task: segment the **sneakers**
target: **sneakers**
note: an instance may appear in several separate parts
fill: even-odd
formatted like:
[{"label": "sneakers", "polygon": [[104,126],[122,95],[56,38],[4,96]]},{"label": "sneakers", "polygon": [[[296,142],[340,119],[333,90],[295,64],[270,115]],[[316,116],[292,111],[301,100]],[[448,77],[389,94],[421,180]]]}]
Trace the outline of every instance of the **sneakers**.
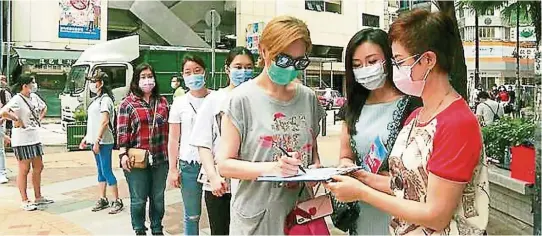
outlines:
[{"label": "sneakers", "polygon": [[9,180],[5,174],[0,174],[0,184],[4,184],[9,182]]},{"label": "sneakers", "polygon": [[117,199],[111,203],[111,208],[109,212],[109,214],[116,214],[123,210],[123,203],[121,199]]},{"label": "sneakers", "polygon": [[37,206],[33,203],[31,201],[27,201],[22,203],[21,208],[26,211],[33,211],[37,210]]},{"label": "sneakers", "polygon": [[105,209],[109,207],[109,203],[107,199],[105,198],[100,198],[96,203],[94,207],[92,208],[92,212],[96,212]]},{"label": "sneakers", "polygon": [[43,205],[50,204],[54,203],[54,201],[50,199],[48,199],[42,196],[41,198],[35,200],[35,205]]}]

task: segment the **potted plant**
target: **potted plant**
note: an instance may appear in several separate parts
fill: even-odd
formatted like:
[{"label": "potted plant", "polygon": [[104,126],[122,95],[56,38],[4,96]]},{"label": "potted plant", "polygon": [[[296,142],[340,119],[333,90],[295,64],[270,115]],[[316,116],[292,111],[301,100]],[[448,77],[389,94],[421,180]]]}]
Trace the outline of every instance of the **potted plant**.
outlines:
[{"label": "potted plant", "polygon": [[75,122],[67,124],[66,132],[67,136],[67,149],[70,151],[79,150],[79,146],[81,139],[85,136],[86,132],[86,123],[87,115],[86,110],[80,106],[75,109],[74,114],[74,118]]},{"label": "potted plant", "polygon": [[509,169],[510,161],[510,148],[519,146],[527,142],[532,142],[534,138],[534,134],[536,125],[533,121],[522,118],[515,118],[503,117],[498,121],[488,126],[482,128],[482,134],[483,134],[485,150],[488,157],[495,160],[501,168]]}]

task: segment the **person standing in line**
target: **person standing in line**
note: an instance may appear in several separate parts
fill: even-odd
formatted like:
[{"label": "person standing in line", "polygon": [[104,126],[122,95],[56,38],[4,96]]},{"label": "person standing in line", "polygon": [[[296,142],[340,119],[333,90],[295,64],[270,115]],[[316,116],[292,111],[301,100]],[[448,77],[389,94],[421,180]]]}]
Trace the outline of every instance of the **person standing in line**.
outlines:
[{"label": "person standing in line", "polygon": [[202,59],[196,56],[186,55],[181,66],[183,69],[182,75],[186,85],[190,90],[186,95],[174,100],[171,109],[169,120],[169,126],[170,126],[168,143],[169,161],[169,165],[168,182],[174,187],[180,187],[184,206],[184,233],[188,235],[199,235],[199,224],[201,212],[202,192],[202,184],[197,181],[201,166],[197,148],[189,144],[189,140],[197,115],[202,103],[211,92],[205,85],[205,65]]},{"label": "person standing in line", "polygon": [[[18,161],[18,169],[17,184],[21,195],[22,201],[21,209],[28,211],[36,210],[38,205],[43,205],[52,203],[55,201],[43,197],[41,191],[41,175],[44,168],[42,157],[44,153],[40,139],[38,130],[41,125],[40,123],[45,114],[46,108],[45,104],[38,96],[34,94],[37,90],[37,86],[35,78],[29,75],[22,75],[15,86],[13,90],[18,92],[0,111],[0,116],[5,119],[9,119],[14,121],[14,127],[12,135],[12,145],[15,156]],[[32,168],[32,180],[35,198],[34,202],[29,201],[27,193],[27,178]]]},{"label": "person standing in line", "polygon": [[[306,69],[310,63],[308,56],[312,45],[307,25],[299,19],[291,16],[280,16],[272,19],[264,28],[259,47],[262,62],[263,72],[254,79],[247,82],[232,91],[227,105],[223,108],[224,114],[221,121],[221,141],[217,158],[219,175],[228,178],[240,179],[239,185],[232,197],[230,225],[230,235],[283,235],[286,217],[298,201],[305,201],[313,192],[303,184],[294,183],[283,185],[275,183],[254,181],[261,175],[288,176],[297,175],[301,166],[320,165],[320,159],[318,155],[317,139],[320,129],[320,122],[325,113],[313,90],[299,83],[293,82],[300,72]],[[286,155],[281,149],[290,153]]]},{"label": "person standing in line", "polygon": [[231,91],[253,77],[254,58],[251,52],[244,47],[237,47],[230,50],[225,62],[225,69],[229,78],[229,85],[225,88],[213,93],[206,98],[199,110],[193,130],[197,130],[199,132],[192,132],[190,145],[197,147],[202,167],[198,181],[203,182],[204,196],[212,235],[229,235],[230,211],[230,202],[236,180],[225,179],[218,174],[216,168],[216,154],[220,140],[220,127],[222,116],[221,108],[226,105]]},{"label": "person standing in line", "polygon": [[[119,212],[123,209],[123,203],[118,194],[117,180],[114,175],[112,169],[112,152],[114,144],[113,125],[115,113],[114,104],[114,97],[110,87],[110,81],[107,75],[102,72],[90,80],[89,87],[90,91],[97,95],[91,102],[87,110],[88,117],[87,122],[87,132],[85,136],[81,141],[79,148],[84,150],[90,144],[96,160],[98,176],[100,198],[92,209],[93,213],[102,210],[111,206],[109,214],[115,214]],[[110,204],[106,196],[106,186],[109,186],[115,200]]]},{"label": "person standing in line", "polygon": [[476,109],[476,114],[481,125],[482,126],[487,126],[492,124],[498,119],[504,116],[504,109],[498,102],[491,100],[489,94],[484,91],[478,95],[479,103]]},{"label": "person standing in line", "polygon": [[[388,155],[392,148],[405,120],[415,108],[414,97],[406,96],[397,89],[393,82],[392,52],[387,33],[379,29],[364,29],[355,34],[351,39],[346,49],[345,65],[346,71],[346,91],[348,99],[345,107],[346,113],[341,135],[340,166],[346,167],[355,166],[361,166],[375,177],[389,176]],[[349,235],[381,235],[390,233],[388,228],[390,216],[386,213],[364,202],[356,202],[361,211],[356,221],[350,222],[356,219],[344,219],[349,222],[338,222],[338,225],[350,223]]]},{"label": "person standing in line", "polygon": [[[162,222],[165,212],[164,192],[165,192],[168,167],[167,139],[168,129],[167,121],[169,113],[169,106],[166,98],[160,95],[155,72],[149,64],[141,64],[135,68],[133,77],[130,86],[130,91],[127,97],[123,99],[119,106],[117,125],[121,164],[128,184],[130,195],[130,211],[132,227],[137,235],[146,235],[147,227],[145,227],[147,199],[149,200],[149,213],[151,233],[155,235],[163,235],[163,226]],[[146,168],[133,168],[128,153],[131,148],[146,150]]]},{"label": "person standing in line", "polygon": [[171,77],[171,88],[172,88],[174,92],[173,97],[173,99],[177,98],[183,95],[185,95],[185,93],[184,89],[181,85],[181,79],[176,75],[175,75]]}]

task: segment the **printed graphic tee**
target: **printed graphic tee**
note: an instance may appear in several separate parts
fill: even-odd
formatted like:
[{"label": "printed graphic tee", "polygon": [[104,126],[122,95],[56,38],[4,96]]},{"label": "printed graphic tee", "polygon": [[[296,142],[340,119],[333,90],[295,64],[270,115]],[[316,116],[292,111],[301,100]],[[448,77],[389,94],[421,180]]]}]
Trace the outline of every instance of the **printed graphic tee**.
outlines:
[{"label": "printed graphic tee", "polygon": [[[266,91],[257,85],[255,79],[244,83],[231,92],[230,102],[224,110],[226,116],[230,118],[233,124],[239,132],[241,140],[239,159],[251,162],[268,162],[275,161],[283,155],[278,146],[293,152],[300,152],[302,159],[303,166],[312,165],[314,138],[320,131],[319,122],[326,113],[318,102],[314,91],[296,82],[296,94],[289,102],[279,101],[267,95]],[[232,199],[230,231],[231,235],[282,235],[286,216],[293,208],[298,199],[298,195],[302,193],[302,198],[306,197],[306,192],[298,188],[286,188],[270,182],[261,182],[241,180],[237,190]]]},{"label": "printed graphic tee", "polygon": [[464,100],[458,98],[453,103],[427,123],[419,123],[416,118],[419,113],[420,109],[413,112],[406,122],[405,126],[399,134],[389,158],[389,164],[391,180],[390,186],[396,197],[419,202],[425,202],[427,197],[428,176],[432,174],[445,180],[465,184],[465,189],[453,217],[447,228],[440,232],[393,217],[390,226],[390,232],[395,235],[413,234],[418,235],[429,235],[433,234],[450,235],[480,235],[484,233],[488,222],[489,208],[489,190],[487,160],[484,154],[480,127],[476,118]]},{"label": "printed graphic tee", "polygon": [[12,146],[14,147],[31,145],[41,143],[39,136],[39,117],[41,112],[46,106],[45,104],[38,95],[31,93],[29,98],[19,93],[12,98],[5,106],[15,113],[15,115],[23,122],[24,127],[14,127],[12,131]]}]

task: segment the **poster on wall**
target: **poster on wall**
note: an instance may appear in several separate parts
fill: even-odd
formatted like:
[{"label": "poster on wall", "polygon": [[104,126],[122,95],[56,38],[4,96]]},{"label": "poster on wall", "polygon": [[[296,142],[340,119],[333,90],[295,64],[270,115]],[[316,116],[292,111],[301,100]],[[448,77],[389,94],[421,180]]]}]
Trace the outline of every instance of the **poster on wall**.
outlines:
[{"label": "poster on wall", "polygon": [[58,38],[82,39],[99,40],[101,32],[101,0],[59,0],[60,14]]},{"label": "poster on wall", "polygon": [[262,22],[258,22],[256,23],[248,24],[247,28],[246,29],[246,47],[254,53],[258,53],[259,39],[261,36],[264,27],[264,23]]}]

